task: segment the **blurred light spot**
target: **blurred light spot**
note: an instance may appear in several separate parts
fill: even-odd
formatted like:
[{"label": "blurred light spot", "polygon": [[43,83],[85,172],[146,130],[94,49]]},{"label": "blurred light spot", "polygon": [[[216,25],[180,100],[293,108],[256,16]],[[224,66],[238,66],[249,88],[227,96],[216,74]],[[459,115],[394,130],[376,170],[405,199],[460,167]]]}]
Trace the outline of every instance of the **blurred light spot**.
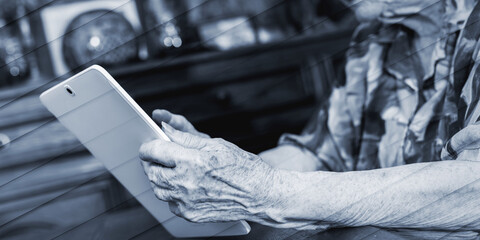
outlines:
[{"label": "blurred light spot", "polygon": [[171,37],[168,37],[164,38],[163,42],[166,47],[171,47],[173,44],[172,38]]},{"label": "blurred light spot", "polygon": [[181,38],[177,37],[176,36],[173,40],[173,46],[177,48],[178,48],[182,45],[182,41]]},{"label": "blurred light spot", "polygon": [[166,24],[165,28],[165,32],[169,35],[175,35],[177,32],[174,24],[170,22]]},{"label": "blurred light spot", "polygon": [[20,73],[20,69],[17,67],[14,67],[10,68],[10,74],[15,77],[19,75]]},{"label": "blurred light spot", "polygon": [[96,36],[94,36],[90,38],[89,43],[93,48],[97,48],[100,44],[100,38]]}]

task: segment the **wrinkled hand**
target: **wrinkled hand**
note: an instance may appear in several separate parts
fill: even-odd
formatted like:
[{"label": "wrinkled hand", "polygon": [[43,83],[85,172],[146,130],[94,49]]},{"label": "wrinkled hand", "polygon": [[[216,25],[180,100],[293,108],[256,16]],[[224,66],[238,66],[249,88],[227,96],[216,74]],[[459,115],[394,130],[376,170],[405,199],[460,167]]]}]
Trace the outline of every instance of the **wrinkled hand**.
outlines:
[{"label": "wrinkled hand", "polygon": [[205,138],[210,138],[209,135],[200,132],[196,130],[196,129],[184,116],[171,113],[169,111],[161,109],[158,109],[153,111],[152,117],[154,121],[158,124],[160,124],[163,122],[167,123],[176,129],[185,132],[198,136]]},{"label": "wrinkled hand", "polygon": [[152,184],[155,194],[160,200],[169,201],[170,209],[175,214],[193,222],[205,222],[232,221],[244,219],[250,220],[255,219],[254,215],[261,215],[273,204],[272,197],[270,197],[275,170],[262,161],[258,156],[244,151],[233,144],[221,139],[202,138],[194,135],[176,130],[167,124],[162,123],[165,132],[172,142],[157,140],[143,144],[140,149],[140,157],[143,161],[145,171]]}]

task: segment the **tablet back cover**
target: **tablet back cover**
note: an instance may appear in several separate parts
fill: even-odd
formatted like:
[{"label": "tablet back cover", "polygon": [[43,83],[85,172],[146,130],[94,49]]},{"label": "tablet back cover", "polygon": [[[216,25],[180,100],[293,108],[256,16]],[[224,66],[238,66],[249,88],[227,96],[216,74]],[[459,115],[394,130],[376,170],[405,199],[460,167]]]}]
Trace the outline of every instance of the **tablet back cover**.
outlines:
[{"label": "tablet back cover", "polygon": [[[103,162],[105,166],[120,183],[124,185],[131,194],[175,237],[202,237],[240,235],[247,234],[250,230],[249,225],[243,221],[226,223],[218,223],[198,224],[189,222],[176,216],[169,211],[168,203],[157,199],[145,174],[138,155],[138,151],[142,143],[155,139],[166,137],[158,127],[144,112],[124,91],[104,69],[98,66],[93,66],[44,92],[39,98],[51,113],[55,115],[60,122],[75,135],[86,148],[98,159]],[[74,94],[69,94],[66,90],[67,86]]]}]

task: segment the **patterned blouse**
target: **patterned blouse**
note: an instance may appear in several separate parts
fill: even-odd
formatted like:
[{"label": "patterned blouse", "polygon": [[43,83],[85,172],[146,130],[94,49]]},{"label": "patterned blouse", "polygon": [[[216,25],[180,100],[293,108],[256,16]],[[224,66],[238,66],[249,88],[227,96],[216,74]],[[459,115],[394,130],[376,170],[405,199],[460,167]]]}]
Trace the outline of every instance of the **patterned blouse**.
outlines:
[{"label": "patterned blouse", "polygon": [[[449,147],[449,139],[462,129],[477,122],[480,114],[480,75],[475,74],[479,69],[480,60],[478,39],[480,35],[480,6],[473,0],[424,0],[432,3],[413,14],[398,16],[381,16],[378,20],[360,24],[354,34],[347,56],[347,63],[345,69],[346,79],[336,83],[329,99],[320,109],[314,118],[300,135],[286,134],[281,137],[280,144],[293,144],[312,152],[321,163],[323,169],[333,171],[348,171],[390,167],[412,163],[456,159],[458,154]],[[477,151],[470,151],[468,156],[477,159]]]}]

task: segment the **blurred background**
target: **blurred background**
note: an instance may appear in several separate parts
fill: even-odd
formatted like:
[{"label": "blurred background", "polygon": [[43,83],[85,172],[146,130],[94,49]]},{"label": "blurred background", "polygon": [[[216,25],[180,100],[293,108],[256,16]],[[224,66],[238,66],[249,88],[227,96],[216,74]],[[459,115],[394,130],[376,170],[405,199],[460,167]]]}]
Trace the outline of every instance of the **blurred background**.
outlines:
[{"label": "blurred background", "polygon": [[41,92],[93,64],[103,65],[148,113],[159,107],[185,116],[201,131],[215,137],[221,137],[255,153],[274,147],[282,133],[299,133],[313,115],[317,106],[328,96],[332,83],[343,79],[344,55],[356,23],[351,11],[338,1],[319,0],[57,0],[0,0],[0,239],[130,239],[171,239],[163,229],[113,177],[83,147],[39,102],[38,97]]}]

